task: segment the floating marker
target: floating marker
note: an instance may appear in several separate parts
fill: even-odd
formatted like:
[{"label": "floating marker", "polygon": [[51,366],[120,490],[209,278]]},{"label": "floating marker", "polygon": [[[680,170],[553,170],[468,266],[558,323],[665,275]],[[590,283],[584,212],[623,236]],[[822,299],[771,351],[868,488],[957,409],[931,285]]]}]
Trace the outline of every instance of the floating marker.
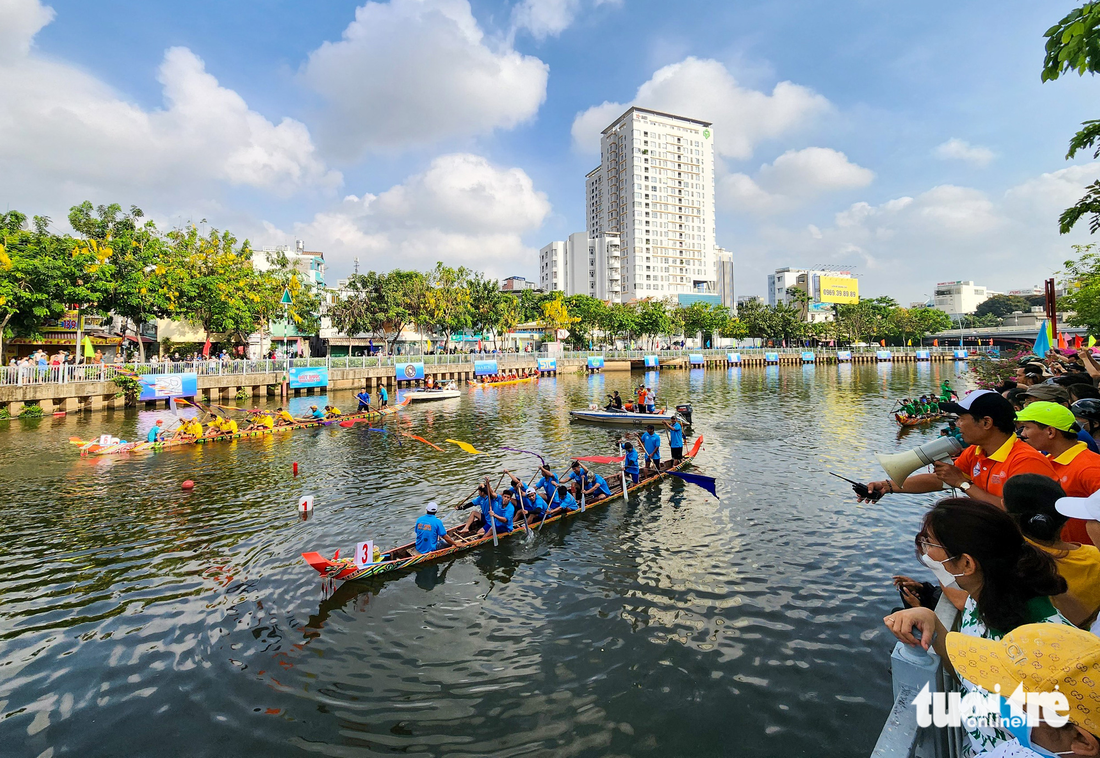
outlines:
[{"label": "floating marker", "polygon": [[308,513],[312,511],[314,506],[314,496],[310,495],[300,497],[298,506],[298,510],[303,513]]},{"label": "floating marker", "polygon": [[194,487],[194,482],[189,479],[182,482],[182,489],[186,491],[191,491]]},{"label": "floating marker", "polygon": [[298,463],[294,461],[292,465],[293,475],[295,478],[298,474]]}]

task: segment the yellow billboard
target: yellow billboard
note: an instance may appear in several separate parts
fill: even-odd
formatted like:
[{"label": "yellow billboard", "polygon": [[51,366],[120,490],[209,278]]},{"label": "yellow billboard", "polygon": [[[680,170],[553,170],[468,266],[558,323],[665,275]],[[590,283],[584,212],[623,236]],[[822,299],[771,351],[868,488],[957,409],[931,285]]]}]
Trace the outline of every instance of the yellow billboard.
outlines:
[{"label": "yellow billboard", "polygon": [[827,303],[854,304],[859,302],[858,281],[855,277],[844,277],[822,276],[819,278],[820,292],[820,301]]}]

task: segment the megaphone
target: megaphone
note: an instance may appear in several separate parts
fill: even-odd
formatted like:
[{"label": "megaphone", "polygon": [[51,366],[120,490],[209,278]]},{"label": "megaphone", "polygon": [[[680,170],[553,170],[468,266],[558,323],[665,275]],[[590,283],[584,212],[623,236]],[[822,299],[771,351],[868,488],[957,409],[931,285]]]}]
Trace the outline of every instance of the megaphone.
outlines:
[{"label": "megaphone", "polygon": [[927,443],[911,450],[901,453],[884,455],[877,453],[876,458],[892,482],[899,487],[903,486],[905,481],[914,471],[937,461],[950,459],[962,452],[963,447],[955,437],[946,436]]}]

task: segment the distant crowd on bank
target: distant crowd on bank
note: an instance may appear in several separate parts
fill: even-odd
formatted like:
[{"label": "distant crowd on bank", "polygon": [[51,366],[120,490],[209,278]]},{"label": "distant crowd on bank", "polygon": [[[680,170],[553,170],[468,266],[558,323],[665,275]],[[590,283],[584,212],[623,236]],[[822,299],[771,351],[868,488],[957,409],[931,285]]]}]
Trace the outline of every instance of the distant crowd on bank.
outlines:
[{"label": "distant crowd on bank", "polygon": [[[1012,695],[1020,685],[1026,693],[1063,693],[1068,701],[1068,722],[1061,724],[1057,713],[1019,727],[1004,722],[968,724],[964,755],[1007,756],[1100,755],[1100,493],[1100,458],[1094,438],[1100,428],[1100,364],[1087,349],[1070,355],[1055,352],[1022,360],[1015,375],[992,390],[974,390],[958,400],[938,402],[941,412],[957,415],[956,429],[965,447],[953,461],[936,462],[931,473],[913,473],[901,482],[886,480],[867,483],[867,500],[874,502],[884,495],[952,490],[952,496],[939,501],[925,514],[914,542],[917,558],[932,573],[932,582],[899,574],[893,578],[903,606],[884,618],[886,626],[901,642],[937,651],[947,669],[959,677],[964,693]],[[961,611],[957,631],[948,629],[934,610],[943,597]]]}]

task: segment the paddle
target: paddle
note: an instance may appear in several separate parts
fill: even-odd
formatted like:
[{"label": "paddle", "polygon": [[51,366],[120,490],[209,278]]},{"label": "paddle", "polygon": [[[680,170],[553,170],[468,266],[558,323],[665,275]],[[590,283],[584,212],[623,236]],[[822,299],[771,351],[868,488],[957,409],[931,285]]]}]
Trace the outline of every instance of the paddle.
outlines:
[{"label": "paddle", "polygon": [[421,442],[443,453],[443,449],[423,438],[409,433],[404,432],[400,432],[401,435],[408,437]]},{"label": "paddle", "polygon": [[448,438],[445,442],[453,444],[457,446],[464,451],[472,455],[485,454],[475,448],[472,444]]},{"label": "paddle", "polygon": [[542,526],[550,512],[553,508],[553,505],[557,498],[558,494],[557,486],[556,488],[555,486],[553,494],[549,503],[547,509],[542,518],[539,525],[535,531],[541,531]]},{"label": "paddle", "polygon": [[628,501],[628,496],[627,481],[625,469],[626,452],[624,447],[620,440],[619,446],[619,450],[623,455],[623,460],[621,465],[622,487],[622,491],[624,503]]}]

